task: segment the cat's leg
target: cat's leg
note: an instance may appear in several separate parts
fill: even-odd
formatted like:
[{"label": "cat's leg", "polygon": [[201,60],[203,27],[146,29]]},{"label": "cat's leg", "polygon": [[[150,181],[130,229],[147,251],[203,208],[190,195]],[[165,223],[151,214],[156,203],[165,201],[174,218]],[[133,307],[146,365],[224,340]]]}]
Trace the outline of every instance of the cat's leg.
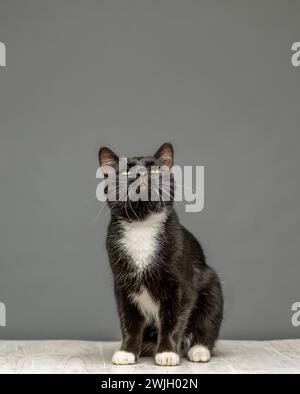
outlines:
[{"label": "cat's leg", "polygon": [[189,337],[189,347],[187,353],[187,357],[190,361],[195,362],[207,362],[210,360],[213,349],[219,333],[218,321],[214,322],[208,317],[202,317],[198,316],[192,323],[191,331]]},{"label": "cat's leg", "polygon": [[120,317],[122,334],[122,344],[119,350],[118,350],[113,354],[112,361],[115,364],[133,364],[137,362],[141,351],[143,332],[145,322],[143,317],[137,308],[130,300],[123,296],[124,298],[120,303],[120,298],[118,303],[123,304],[119,308]]},{"label": "cat's leg", "polygon": [[156,364],[166,366],[171,366],[180,364],[180,351],[183,334],[188,320],[189,306],[178,308],[178,304],[175,298],[168,300],[165,305],[161,305],[160,315],[160,319],[158,327],[158,341],[157,350],[155,356],[155,360]]},{"label": "cat's leg", "polygon": [[186,336],[185,340],[186,344],[187,358],[193,362],[207,362],[211,359],[211,354],[218,336],[223,314],[223,298],[218,278],[215,278],[210,285],[211,286],[199,291],[199,295],[196,303],[190,318],[186,332]]},{"label": "cat's leg", "polygon": [[194,310],[188,326],[188,330],[185,337],[184,341],[184,345],[187,357],[190,361],[195,362],[208,362],[211,357],[211,353],[218,335],[214,327],[212,327],[211,321],[209,316],[203,315],[201,310],[198,308]]},{"label": "cat's leg", "polygon": [[155,350],[157,346],[157,329],[154,322],[152,324],[145,326],[144,332],[143,335],[142,345],[141,356],[144,357],[153,356]]}]

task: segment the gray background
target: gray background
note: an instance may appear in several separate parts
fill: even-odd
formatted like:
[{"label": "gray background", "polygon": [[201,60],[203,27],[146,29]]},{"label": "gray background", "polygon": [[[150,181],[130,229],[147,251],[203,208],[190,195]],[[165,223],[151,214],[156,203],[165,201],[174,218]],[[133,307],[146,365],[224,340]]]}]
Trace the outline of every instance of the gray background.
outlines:
[{"label": "gray background", "polygon": [[300,300],[300,254],[299,175],[300,153],[299,114],[300,70],[291,66],[291,43],[300,40],[300,1],[228,1],[155,0],[69,1],[0,0],[0,40],[7,44],[7,68],[0,68],[0,143],[0,300],[7,306],[7,328],[0,327],[0,338],[64,338],[113,339],[119,337],[119,329],[112,289],[112,279],[104,246],[104,239],[109,216],[104,210],[95,221],[101,204],[91,198],[95,195],[96,185],[97,154],[100,146],[107,145],[124,155],[153,153],[161,143],[169,140],[175,145],[176,164],[205,165],[205,209],[199,214],[185,213],[182,207],[178,209],[182,221],[203,243],[209,261],[221,274],[224,284],[226,314],[221,337],[258,339],[267,338],[300,337],[300,330],[291,325],[291,303]]}]

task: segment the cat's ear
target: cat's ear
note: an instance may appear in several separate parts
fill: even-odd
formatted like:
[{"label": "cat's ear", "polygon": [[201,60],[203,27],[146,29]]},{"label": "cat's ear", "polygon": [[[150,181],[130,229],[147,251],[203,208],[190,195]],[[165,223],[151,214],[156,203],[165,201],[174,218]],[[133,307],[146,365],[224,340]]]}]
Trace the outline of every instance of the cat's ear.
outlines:
[{"label": "cat's ear", "polygon": [[173,147],[171,143],[164,143],[157,151],[154,156],[154,158],[162,161],[164,165],[171,169],[173,165],[174,152]]},{"label": "cat's ear", "polygon": [[108,174],[110,172],[109,169],[117,166],[119,161],[119,158],[113,151],[106,147],[102,147],[99,151],[99,160],[100,166],[104,172]]}]

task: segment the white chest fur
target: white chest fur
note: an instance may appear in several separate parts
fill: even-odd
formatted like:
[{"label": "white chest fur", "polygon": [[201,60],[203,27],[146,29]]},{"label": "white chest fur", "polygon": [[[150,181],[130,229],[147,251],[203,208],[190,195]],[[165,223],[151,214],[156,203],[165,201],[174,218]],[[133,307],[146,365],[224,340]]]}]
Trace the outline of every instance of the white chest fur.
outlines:
[{"label": "white chest fur", "polygon": [[154,300],[149,293],[146,288],[141,288],[140,292],[132,295],[132,299],[146,319],[146,321],[152,321],[150,320],[158,321],[159,315],[159,302],[155,302]]},{"label": "white chest fur", "polygon": [[121,224],[124,231],[123,236],[120,242],[128,255],[139,270],[142,270],[148,266],[152,261],[156,251],[159,233],[166,218],[166,214],[164,210],[163,212],[150,214],[145,220],[141,221],[128,222],[124,221]]}]

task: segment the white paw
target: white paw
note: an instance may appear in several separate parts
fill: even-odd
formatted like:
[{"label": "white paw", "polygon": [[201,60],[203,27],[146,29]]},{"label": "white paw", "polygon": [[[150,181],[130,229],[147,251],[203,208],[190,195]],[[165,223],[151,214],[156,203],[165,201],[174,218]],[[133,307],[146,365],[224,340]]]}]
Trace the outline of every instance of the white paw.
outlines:
[{"label": "white paw", "polygon": [[135,359],[135,355],[133,353],[124,351],[122,350],[118,350],[113,354],[112,361],[113,364],[122,365],[134,364],[136,363]]},{"label": "white paw", "polygon": [[155,356],[155,360],[156,364],[164,366],[172,366],[179,365],[180,363],[180,358],[178,354],[173,352],[160,352],[162,353],[157,353]]},{"label": "white paw", "polygon": [[210,359],[210,352],[208,348],[202,345],[193,345],[195,346],[191,347],[187,354],[188,359],[193,362],[208,362]]}]

